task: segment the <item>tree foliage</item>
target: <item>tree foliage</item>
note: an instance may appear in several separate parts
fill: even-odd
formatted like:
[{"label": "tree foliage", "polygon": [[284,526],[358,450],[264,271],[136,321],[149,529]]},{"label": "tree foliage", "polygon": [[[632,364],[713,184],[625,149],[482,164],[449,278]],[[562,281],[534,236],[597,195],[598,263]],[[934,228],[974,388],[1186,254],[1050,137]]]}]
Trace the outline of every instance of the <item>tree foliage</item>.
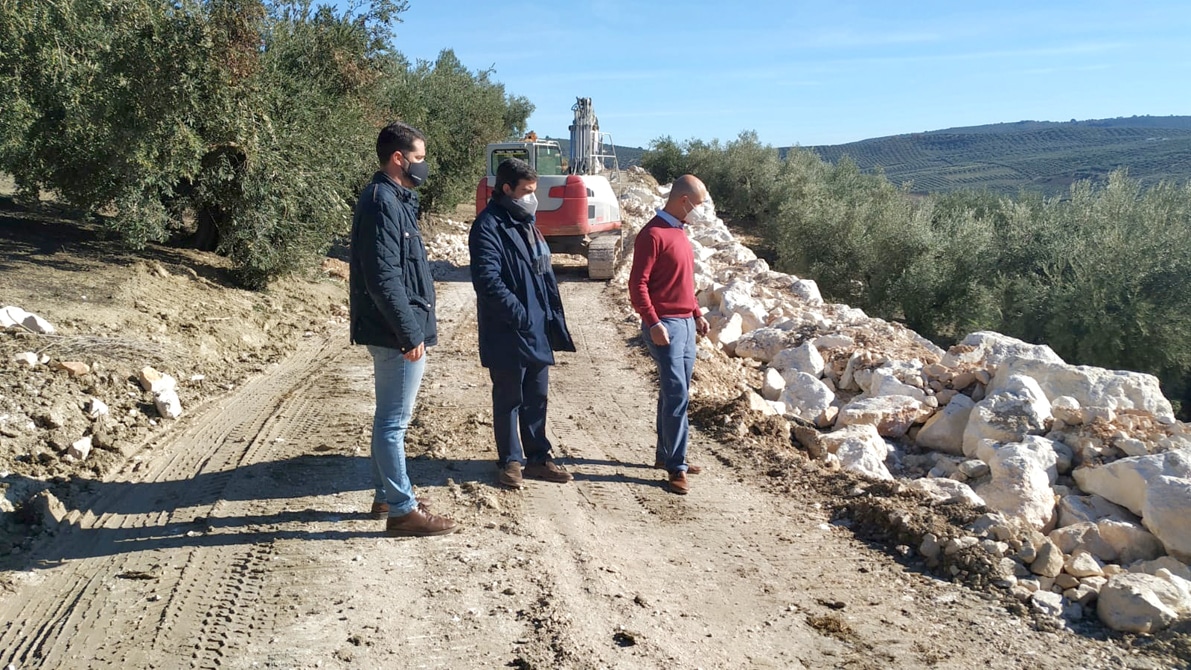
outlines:
[{"label": "tree foliage", "polygon": [[459,60],[453,50],[443,50],[434,62],[418,62],[388,94],[394,108],[401,111],[401,117],[428,135],[428,159],[431,163],[432,177],[421,190],[423,205],[432,208],[450,208],[474,195],[478,179],[484,172],[484,151],[487,144],[523,134],[532,105],[525,97],[507,95],[502,84],[493,80],[491,71],[472,73]]},{"label": "tree foliage", "polygon": [[846,158],[833,165],[804,150],[791,150],[783,159],[749,132],[726,144],[656,139],[642,163],[662,181],[690,171],[705,180],[720,213],[730,220],[758,226],[777,253],[777,269],[816,279],[825,296],[906,324],[946,346],[972,330],[992,329],[1035,343],[1047,343],[1069,362],[1149,372],[1160,377],[1167,393],[1190,407],[1191,343],[1191,186],[1164,182],[1147,189],[1123,171],[1116,171],[1102,186],[1089,181],[1075,183],[1066,198],[1047,199],[1026,193],[1014,198],[979,192],[959,192],[915,198],[879,174],[865,174]]},{"label": "tree foliage", "polygon": [[407,5],[393,0],[373,0],[360,9],[340,11],[303,0],[107,0],[0,0],[0,169],[11,174],[25,196],[44,190],[85,210],[102,213],[102,219],[136,247],[196,227],[199,241],[230,257],[243,284],[257,286],[300,266],[350,226],[350,206],[357,191],[376,167],[374,145],[378,128],[396,118],[423,126],[436,175],[426,188],[426,205],[447,208],[468,197],[482,171],[482,145],[521,129],[532,108],[526,99],[508,96],[489,72],[471,73],[448,51],[436,63],[411,65],[393,48],[393,26]]}]

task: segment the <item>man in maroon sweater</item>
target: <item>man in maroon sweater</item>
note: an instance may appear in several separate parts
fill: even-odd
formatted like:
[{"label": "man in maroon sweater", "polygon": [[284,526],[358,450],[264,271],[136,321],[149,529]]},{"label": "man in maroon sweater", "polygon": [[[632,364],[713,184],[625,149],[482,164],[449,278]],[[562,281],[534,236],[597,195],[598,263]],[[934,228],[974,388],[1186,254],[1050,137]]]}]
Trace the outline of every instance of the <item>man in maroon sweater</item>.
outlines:
[{"label": "man in maroon sweater", "polygon": [[668,474],[667,489],[676,494],[686,494],[689,490],[687,474],[696,474],[700,468],[686,463],[689,433],[688,418],[689,390],[696,353],[696,334],[705,335],[709,328],[695,297],[693,250],[684,229],[693,212],[708,199],[708,192],[703,183],[692,175],[684,175],[675,181],[666,204],[639,233],[634,244],[634,258],[628,286],[632,305],[642,319],[643,338],[658,367],[659,393],[656,428],[657,432],[655,467],[667,469]]}]

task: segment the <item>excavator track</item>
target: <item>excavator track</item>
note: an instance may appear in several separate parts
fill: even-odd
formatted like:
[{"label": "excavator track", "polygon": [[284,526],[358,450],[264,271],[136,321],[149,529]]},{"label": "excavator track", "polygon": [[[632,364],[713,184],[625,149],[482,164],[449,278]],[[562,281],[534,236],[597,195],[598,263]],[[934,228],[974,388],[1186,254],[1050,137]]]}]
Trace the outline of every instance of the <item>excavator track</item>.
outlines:
[{"label": "excavator track", "polygon": [[596,237],[591,240],[587,250],[588,278],[592,280],[607,280],[613,277],[616,264],[619,258],[622,246],[622,238],[620,234]]}]

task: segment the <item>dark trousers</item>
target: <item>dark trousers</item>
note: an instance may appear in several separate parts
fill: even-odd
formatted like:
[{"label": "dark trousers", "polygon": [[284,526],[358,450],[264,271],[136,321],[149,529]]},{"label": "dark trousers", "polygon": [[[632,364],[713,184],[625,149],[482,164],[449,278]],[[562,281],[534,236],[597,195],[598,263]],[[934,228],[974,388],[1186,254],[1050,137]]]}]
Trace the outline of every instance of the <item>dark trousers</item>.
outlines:
[{"label": "dark trousers", "polygon": [[552,446],[546,436],[548,377],[549,365],[533,365],[509,368],[490,368],[489,373],[492,381],[493,417],[494,434],[498,452],[499,466],[504,467],[509,461],[518,461],[524,465],[544,462],[550,459]]}]

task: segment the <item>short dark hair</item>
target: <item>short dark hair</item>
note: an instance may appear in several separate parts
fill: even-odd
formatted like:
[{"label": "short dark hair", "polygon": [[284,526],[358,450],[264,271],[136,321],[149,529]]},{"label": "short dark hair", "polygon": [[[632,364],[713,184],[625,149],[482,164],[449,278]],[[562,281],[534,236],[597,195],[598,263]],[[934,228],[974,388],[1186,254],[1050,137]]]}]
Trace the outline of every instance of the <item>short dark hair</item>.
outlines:
[{"label": "short dark hair", "polygon": [[522,180],[536,182],[539,178],[537,172],[525,161],[515,158],[510,158],[501,162],[497,169],[494,189],[495,193],[500,194],[504,192],[502,187],[506,184],[510,185],[511,189],[515,190]]},{"label": "short dark hair", "polygon": [[426,138],[419,130],[402,122],[392,122],[381,130],[377,139],[376,146],[378,160],[381,166],[386,165],[394,152],[400,151],[407,154],[413,151],[415,141],[420,140],[424,143]]}]

